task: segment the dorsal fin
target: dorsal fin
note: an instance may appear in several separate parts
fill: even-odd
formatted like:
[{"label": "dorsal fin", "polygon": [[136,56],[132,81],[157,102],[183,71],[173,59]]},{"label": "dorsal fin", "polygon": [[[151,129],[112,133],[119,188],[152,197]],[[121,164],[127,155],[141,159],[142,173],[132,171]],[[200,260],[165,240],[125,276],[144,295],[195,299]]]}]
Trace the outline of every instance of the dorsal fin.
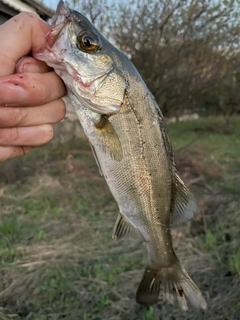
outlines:
[{"label": "dorsal fin", "polygon": [[174,189],[173,196],[174,200],[173,204],[172,217],[172,223],[175,224],[185,222],[193,218],[197,211],[198,210],[195,197],[193,195],[184,184],[184,183],[179,176],[175,173]]},{"label": "dorsal fin", "polygon": [[172,167],[173,183],[173,194],[172,213],[171,222],[174,224],[185,222],[192,219],[197,212],[197,207],[195,198],[185,185],[178,175],[177,176],[172,146],[168,136],[168,130],[161,111],[158,105],[155,105],[158,115],[158,120],[161,131],[163,138],[165,149],[168,155],[171,162]]}]

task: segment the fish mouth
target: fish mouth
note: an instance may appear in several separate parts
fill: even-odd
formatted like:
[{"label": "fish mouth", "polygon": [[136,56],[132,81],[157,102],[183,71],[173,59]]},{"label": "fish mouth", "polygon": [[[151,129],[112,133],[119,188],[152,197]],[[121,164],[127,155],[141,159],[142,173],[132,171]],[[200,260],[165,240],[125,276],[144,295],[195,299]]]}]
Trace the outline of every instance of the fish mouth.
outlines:
[{"label": "fish mouth", "polygon": [[47,46],[51,49],[56,42],[59,37],[60,33],[70,20],[70,11],[69,9],[62,0],[61,0],[58,5],[55,13],[52,19],[52,23],[51,25],[52,27],[50,31],[46,34],[46,38]]}]

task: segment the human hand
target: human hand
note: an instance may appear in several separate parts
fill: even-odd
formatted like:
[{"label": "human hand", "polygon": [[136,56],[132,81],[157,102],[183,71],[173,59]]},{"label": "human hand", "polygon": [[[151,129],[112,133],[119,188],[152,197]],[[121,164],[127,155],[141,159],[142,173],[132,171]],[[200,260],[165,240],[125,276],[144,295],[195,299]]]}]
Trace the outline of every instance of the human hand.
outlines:
[{"label": "human hand", "polygon": [[53,129],[52,124],[57,122],[64,118],[65,114],[65,105],[61,98],[66,94],[65,88],[60,78],[44,63],[37,60],[32,57],[26,57],[19,61],[19,59],[28,54],[32,50],[36,51],[38,48],[42,47],[45,41],[45,35],[48,31],[50,27],[38,17],[31,13],[21,13],[0,26],[0,41],[1,45],[0,54],[0,162],[13,157],[25,154],[35,147],[43,145],[52,139],[53,135]]}]

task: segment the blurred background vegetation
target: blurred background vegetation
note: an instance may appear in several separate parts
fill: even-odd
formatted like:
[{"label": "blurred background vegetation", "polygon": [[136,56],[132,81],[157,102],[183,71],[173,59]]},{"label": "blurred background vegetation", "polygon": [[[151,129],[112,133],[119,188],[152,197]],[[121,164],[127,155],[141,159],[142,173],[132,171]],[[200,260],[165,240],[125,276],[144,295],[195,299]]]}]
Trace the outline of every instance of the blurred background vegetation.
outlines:
[{"label": "blurred background vegetation", "polygon": [[77,130],[75,121],[65,121],[55,126],[56,138],[44,148],[38,148],[26,156],[0,164],[0,199],[1,203],[0,232],[0,320],[103,320],[240,320],[240,147],[240,100],[239,2],[219,0],[186,0],[130,1],[84,0],[68,2],[88,17],[107,38],[129,56],[156,98],[166,117],[182,120],[182,116],[196,114],[201,117],[194,120],[169,123],[169,134],[174,147],[176,164],[181,177],[197,198],[199,211],[193,221],[172,229],[174,246],[179,258],[206,298],[209,309],[204,313],[191,309],[187,312],[180,311],[179,307],[166,304],[160,299],[157,305],[148,309],[136,304],[135,293],[145,266],[145,248],[137,239],[123,239],[117,242],[111,239],[112,230],[118,213],[118,208],[97,168],[89,146],[83,134]]},{"label": "blurred background vegetation", "polygon": [[130,58],[140,73],[159,104],[165,116],[179,116],[184,113],[198,112],[203,115],[223,114],[227,122],[232,114],[240,112],[240,44],[239,40],[240,30],[240,3],[236,0],[133,0],[127,1],[93,0],[71,1],[67,3],[87,16],[102,33]]}]

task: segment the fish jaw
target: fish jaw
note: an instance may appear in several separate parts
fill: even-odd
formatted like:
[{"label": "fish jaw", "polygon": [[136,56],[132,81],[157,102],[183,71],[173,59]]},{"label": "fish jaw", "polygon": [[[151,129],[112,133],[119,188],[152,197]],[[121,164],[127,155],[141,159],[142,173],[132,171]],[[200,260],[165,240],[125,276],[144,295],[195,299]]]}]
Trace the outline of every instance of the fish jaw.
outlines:
[{"label": "fish jaw", "polygon": [[[62,0],[58,3],[58,5],[56,11],[52,19],[51,27],[50,31],[46,34],[45,38],[46,42],[44,46],[37,51],[33,53],[36,58],[40,60],[46,61],[47,60],[49,64],[54,62],[60,64],[58,61],[59,59],[59,55],[55,54],[57,53],[56,46],[57,48],[57,43],[64,42],[66,45],[66,38],[64,39],[61,38],[60,35],[62,36],[61,32],[65,26],[69,23],[70,15],[70,9],[66,6]],[[62,49],[62,53],[66,50],[68,49]]]},{"label": "fish jaw", "polygon": [[[99,50],[98,52],[88,53],[81,51],[77,46],[77,35],[88,30],[88,20],[80,14],[70,9],[61,1],[53,18],[51,30],[47,33],[45,46],[33,54],[35,58],[46,62],[49,66],[54,68],[55,72],[62,78],[69,92],[75,96],[79,100],[81,105],[88,108],[92,111],[101,114],[110,115],[118,112],[123,102],[126,86],[125,81],[115,68],[114,62],[110,56],[103,51]],[[89,29],[101,42],[101,36],[96,29],[92,25]],[[111,88],[112,92],[109,95],[109,79],[111,79],[112,83],[116,83],[115,89]]]},{"label": "fish jaw", "polygon": [[[78,88],[83,88],[83,91],[87,91],[91,94],[94,94],[96,92],[96,88],[99,86],[101,79],[103,80],[106,74],[98,76],[88,77],[83,77],[74,67],[72,63],[67,63],[68,59],[68,55],[67,52],[71,51],[71,46],[69,42],[69,33],[63,30],[68,28],[67,24],[71,23],[70,14],[69,10],[61,0],[55,13],[60,15],[60,17],[55,19],[52,26],[51,30],[45,35],[46,43],[45,47],[38,51],[34,53],[35,57],[40,60],[46,61],[48,65],[54,68],[59,75],[64,78],[65,82],[67,82],[71,88],[78,86]],[[69,77],[64,77],[65,72]]]},{"label": "fish jaw", "polygon": [[62,30],[68,22],[68,21],[70,17],[70,9],[66,6],[62,0],[58,3],[58,4],[55,15],[54,16],[52,20],[52,29],[47,33],[46,38],[46,42],[48,47],[51,48],[57,40]]},{"label": "fish jaw", "polygon": [[52,23],[51,21],[52,26],[57,25],[66,20],[66,17],[69,17],[70,13],[70,10],[68,6],[66,5],[65,5],[64,1],[60,0],[57,6],[56,11],[53,17],[52,18]]}]

